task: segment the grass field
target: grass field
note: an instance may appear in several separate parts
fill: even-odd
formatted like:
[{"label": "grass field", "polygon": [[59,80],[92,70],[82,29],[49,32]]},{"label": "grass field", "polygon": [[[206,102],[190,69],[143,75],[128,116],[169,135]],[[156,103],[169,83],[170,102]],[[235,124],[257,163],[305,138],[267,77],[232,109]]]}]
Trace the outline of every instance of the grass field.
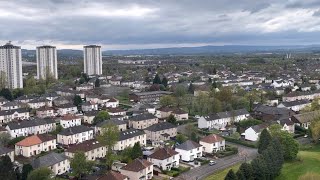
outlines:
[{"label": "grass field", "polygon": [[[280,176],[275,179],[278,180],[298,180],[300,176],[301,176],[309,172],[315,173],[320,175],[320,145],[315,145],[317,146],[310,146],[301,150],[298,155],[299,160],[285,163],[282,169],[281,174]],[[239,164],[232,166],[231,167],[218,172],[206,178],[206,180],[223,180],[226,175],[230,169],[233,169],[235,173],[241,165]]]},{"label": "grass field", "polygon": [[307,173],[307,172],[311,172],[315,173],[320,174],[320,145],[318,145],[312,147],[308,149],[303,150],[299,152],[298,157],[299,160],[297,161],[285,163],[282,169],[281,174],[276,180],[296,180],[301,176]]},{"label": "grass field", "polygon": [[206,180],[223,180],[230,169],[234,169],[233,170],[235,173],[239,168],[241,164],[237,164],[235,165],[230,167],[226,169],[219,171],[218,172],[213,174],[206,178]]}]

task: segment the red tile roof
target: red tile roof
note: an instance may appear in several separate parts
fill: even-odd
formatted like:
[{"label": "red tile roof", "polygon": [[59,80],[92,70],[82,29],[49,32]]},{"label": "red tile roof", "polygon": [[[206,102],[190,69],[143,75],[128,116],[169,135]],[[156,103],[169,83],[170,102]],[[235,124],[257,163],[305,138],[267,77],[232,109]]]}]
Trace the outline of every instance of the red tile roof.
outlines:
[{"label": "red tile roof", "polygon": [[148,167],[153,165],[154,164],[144,159],[140,159],[138,158],[129,163],[125,166],[124,165],[121,169],[129,171],[138,172],[144,169],[148,168]]},{"label": "red tile roof", "polygon": [[161,148],[157,150],[154,153],[149,156],[150,158],[155,159],[163,160],[178,154],[179,153],[173,150],[174,149],[166,148]]},{"label": "red tile roof", "polygon": [[220,142],[224,140],[223,138],[215,134],[210,134],[212,135],[209,135],[205,137],[203,137],[200,141],[208,143],[211,143]]},{"label": "red tile roof", "polygon": [[50,135],[44,134],[40,134],[38,135],[34,135],[26,138],[16,143],[15,145],[22,146],[31,146],[43,143],[43,142],[50,141],[56,139],[56,137]]}]

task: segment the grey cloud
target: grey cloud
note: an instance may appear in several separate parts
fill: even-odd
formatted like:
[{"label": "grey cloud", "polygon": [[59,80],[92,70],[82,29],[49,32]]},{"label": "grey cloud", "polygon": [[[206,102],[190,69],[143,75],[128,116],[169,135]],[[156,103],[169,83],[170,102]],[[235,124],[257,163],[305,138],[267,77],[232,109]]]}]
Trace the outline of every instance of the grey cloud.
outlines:
[{"label": "grey cloud", "polygon": [[[28,40],[40,43],[45,40],[51,42],[61,42],[65,44],[92,44],[96,43],[113,45],[144,44],[167,44],[200,43],[252,44],[307,43],[317,43],[312,36],[319,35],[319,31],[315,30],[311,32],[301,30],[296,25],[288,24],[279,27],[279,23],[286,23],[287,13],[294,12],[299,8],[308,9],[313,12],[316,17],[319,13],[310,4],[316,5],[316,1],[305,3],[290,3],[285,0],[274,0],[264,1],[240,0],[236,1],[232,0],[215,1],[209,0],[183,0],[179,1],[165,0],[158,1],[154,0],[71,0],[20,0],[8,1],[0,4],[0,10],[10,13],[11,18],[0,15],[1,27],[0,41],[11,40],[23,42]],[[132,8],[132,13],[140,13],[139,8],[151,9],[146,14],[136,17],[124,14]],[[89,15],[84,12],[78,12],[78,9],[91,8]],[[315,28],[305,24],[304,29]],[[113,16],[107,13],[112,12],[120,14]],[[303,17],[307,22],[309,17]],[[123,10],[118,12],[115,10]]]}]

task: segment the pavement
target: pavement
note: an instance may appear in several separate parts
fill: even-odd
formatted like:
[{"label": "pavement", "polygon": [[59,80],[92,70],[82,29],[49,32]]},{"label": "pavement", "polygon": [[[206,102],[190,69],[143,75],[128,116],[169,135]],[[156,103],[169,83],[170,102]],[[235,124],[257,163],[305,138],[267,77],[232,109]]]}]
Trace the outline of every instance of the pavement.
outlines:
[{"label": "pavement", "polygon": [[227,144],[238,147],[239,152],[238,154],[219,159],[215,160],[216,161],[216,165],[211,166],[207,164],[196,168],[194,168],[189,171],[182,174],[176,178],[175,179],[197,180],[205,179],[207,177],[216,172],[227,168],[233,165],[254,159],[258,154],[257,149],[251,148],[236,144],[232,143],[226,142]]}]

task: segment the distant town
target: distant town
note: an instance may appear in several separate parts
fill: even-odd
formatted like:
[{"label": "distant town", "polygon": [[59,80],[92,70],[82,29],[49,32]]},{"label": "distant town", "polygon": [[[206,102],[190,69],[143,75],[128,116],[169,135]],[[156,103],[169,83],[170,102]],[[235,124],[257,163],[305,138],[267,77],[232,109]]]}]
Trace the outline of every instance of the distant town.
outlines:
[{"label": "distant town", "polygon": [[103,55],[101,45],[88,45],[83,47],[83,52],[59,54],[55,46],[46,45],[36,47],[33,53],[9,42],[0,47],[0,167],[7,170],[0,173],[0,179],[38,179],[40,172],[55,179],[122,180],[170,179],[184,180],[217,179],[235,180],[258,179],[282,179],[285,172],[291,172],[290,167],[299,163],[307,167],[314,166],[309,162],[313,152],[319,153],[320,123],[320,68],[319,57],[316,52],[274,51],[255,52],[182,55],[177,54],[141,55]]}]

